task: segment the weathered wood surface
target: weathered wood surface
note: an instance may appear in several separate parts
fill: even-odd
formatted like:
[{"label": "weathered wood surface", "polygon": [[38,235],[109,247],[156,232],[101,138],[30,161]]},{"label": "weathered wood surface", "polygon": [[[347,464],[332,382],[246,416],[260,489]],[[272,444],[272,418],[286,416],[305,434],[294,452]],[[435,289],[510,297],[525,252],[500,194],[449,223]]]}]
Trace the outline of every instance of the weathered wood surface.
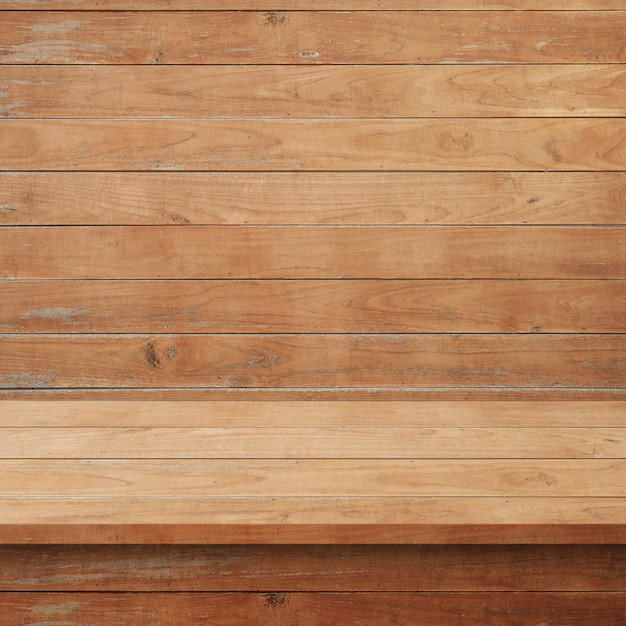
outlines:
[{"label": "weathered wood surface", "polygon": [[580,225],[623,224],[626,198],[626,175],[622,172],[576,172],[436,173],[354,172],[346,173],[238,172],[202,173],[30,172],[0,173],[0,225],[86,225],[251,224],[333,224],[337,225],[362,224],[378,225],[391,224],[479,224]]},{"label": "weathered wood surface", "polygon": [[471,546],[463,545],[437,545],[249,546],[174,546],[168,545],[120,546],[4,546],[0,547],[0,588],[4,591],[97,591],[156,592],[166,588],[170,591],[218,591],[323,592],[348,590],[365,592],[450,591],[501,592],[623,591],[626,587],[626,547],[618,545],[569,546],[565,549],[552,545]]},{"label": "weathered wood surface", "polygon": [[[617,117],[626,115],[626,72],[621,65],[590,65],[442,66],[343,66],[339,67],[265,66],[82,66],[16,66],[3,68],[0,80],[0,114],[10,118],[160,117],[175,118],[268,117],[272,118],[381,117],[487,117],[506,116],[577,117],[582,116]],[[123,83],[124,90],[102,88]]]},{"label": "weathered wood surface", "polygon": [[308,401],[362,401],[364,397],[373,401],[409,401],[413,402],[434,401],[523,401],[527,402],[564,401],[587,401],[592,400],[606,402],[626,400],[626,388],[554,387],[517,387],[513,386],[491,387],[351,387],[243,388],[208,388],[204,387],[186,388],[67,388],[55,389],[27,386],[0,389],[0,400],[5,401],[104,401],[201,401],[205,402],[220,401]]},{"label": "weathered wood surface", "polygon": [[623,388],[625,376],[626,335],[366,335],[252,335],[248,334],[220,335],[93,336],[92,335],[0,335],[0,387],[8,389],[31,388],[168,388],[310,388],[341,387],[366,389],[380,387],[534,387]]},{"label": "weathered wood surface", "polygon": [[380,171],[402,170],[466,171],[623,171],[626,167],[626,119],[538,119],[534,118],[442,119],[411,119],[339,120],[62,120],[1,120],[0,170],[32,170],[225,171],[363,170]]},{"label": "weathered wood surface", "polygon": [[[214,333],[445,333],[626,333],[626,282],[622,280],[429,280],[281,280],[87,281],[0,281],[0,334],[29,333],[193,333],[210,331]],[[512,305],[517,315],[510,315]]]},{"label": "weathered wood surface", "polygon": [[491,12],[464,11],[334,12],[302,11],[167,12],[167,19],[155,12],[19,12],[5,13],[0,28],[0,63],[9,64],[239,64],[378,64],[530,63],[539,64],[574,63],[620,63],[626,60],[623,34],[626,30],[626,12],[533,11]]},{"label": "weathered wood surface", "polygon": [[[383,10],[429,10],[433,11],[446,10],[578,10],[623,10],[622,0],[383,0],[343,0],[339,8],[336,0],[273,0],[272,5],[273,10],[338,10],[351,11],[366,10],[370,11]],[[0,0],[0,10],[140,10],[144,11],[207,10],[238,10],[267,11],[267,4],[262,0],[212,0],[209,7],[206,0],[178,0],[174,7],[171,0]]]},{"label": "weathered wood surface", "polygon": [[3,279],[112,279],[121,278],[144,279],[252,279],[294,279],[298,278],[351,279],[435,278],[440,279],[500,278],[523,279],[626,279],[626,229],[605,227],[400,227],[373,228],[356,226],[339,228],[312,226],[293,227],[216,226],[106,227],[65,227],[0,228],[0,264]]},{"label": "weathered wood surface", "polygon": [[145,594],[67,593],[1,594],[0,599],[0,624],[12,625],[39,626],[43,620],[60,620],[68,626],[107,626],[112,623],[127,626],[152,623],[167,626],[177,626],[183,618],[199,624],[207,620],[214,626],[247,626],[252,623],[268,626],[316,626],[320,624],[335,623],[347,626],[390,623],[405,626],[413,625],[417,616],[423,626],[461,626],[475,620],[487,626],[509,623],[534,623],[569,624],[579,626],[615,626],[624,624],[623,616],[626,609],[626,593],[603,593],[593,592],[583,594],[561,593],[482,593],[400,593],[343,594],[297,593],[160,593]]}]

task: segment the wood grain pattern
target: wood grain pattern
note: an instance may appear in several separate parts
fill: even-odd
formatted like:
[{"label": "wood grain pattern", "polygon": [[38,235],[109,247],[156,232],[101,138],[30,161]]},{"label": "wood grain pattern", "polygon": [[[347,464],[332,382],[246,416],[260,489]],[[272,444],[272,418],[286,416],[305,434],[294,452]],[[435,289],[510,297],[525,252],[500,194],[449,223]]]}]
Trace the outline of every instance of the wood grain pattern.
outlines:
[{"label": "wood grain pattern", "polygon": [[65,225],[236,224],[475,224],[626,224],[623,207],[626,202],[626,176],[624,172],[458,173],[332,172],[322,173],[230,172],[210,173],[26,172],[12,173],[0,172],[0,225]]},{"label": "wood grain pattern", "polygon": [[2,434],[5,450],[0,452],[1,459],[270,459],[347,459],[368,458],[423,459],[452,458],[456,459],[497,458],[518,459],[626,458],[626,428],[605,429],[599,428],[529,428],[525,429],[493,428],[392,428],[386,425],[367,428],[316,427],[284,428],[255,427],[251,428],[141,428],[3,428]]},{"label": "wood grain pattern", "polygon": [[319,388],[332,387],[365,388],[388,387],[575,387],[623,389],[626,385],[625,371],[626,337],[621,335],[291,335],[239,335],[100,336],[78,335],[0,336],[0,387],[11,389],[49,388],[205,388]]},{"label": "wood grain pattern", "polygon": [[371,401],[398,402],[468,401],[488,402],[497,401],[549,402],[554,401],[564,402],[583,401],[618,402],[626,400],[626,388],[554,387],[517,387],[513,386],[491,387],[404,387],[358,387],[230,388],[197,387],[193,388],[66,388],[25,387],[0,388],[0,401],[43,401],[47,402],[82,401],[112,402],[127,401],[165,402],[194,401],[208,402],[219,401],[237,402],[262,401],[280,402],[301,401],[327,402],[362,401],[364,397]]},{"label": "wood grain pattern", "polygon": [[0,460],[0,469],[3,475],[2,492],[4,496],[28,498],[35,496],[62,497],[83,496],[108,497],[113,493],[118,497],[228,497],[235,493],[240,497],[298,497],[306,490],[307,497],[542,497],[598,497],[623,499],[626,495],[626,462],[622,460],[592,459],[491,459],[286,459],[268,460],[246,459],[189,459],[184,462],[168,459],[97,459],[65,460],[56,459]]},{"label": "wood grain pattern", "polygon": [[390,401],[382,403],[375,401],[286,401],[282,402],[262,401],[219,402],[202,401],[146,401],[52,401],[3,401],[0,406],[0,427],[86,428],[103,427],[141,429],[150,427],[171,428],[235,427],[246,428],[257,426],[280,428],[307,426],[357,428],[374,427],[405,428],[409,427],[436,428],[566,428],[590,428],[619,429],[624,427],[625,402],[597,401],[555,402],[494,401],[486,402],[449,400],[424,402]]},{"label": "wood grain pattern", "polygon": [[573,65],[517,66],[349,66],[332,67],[272,66],[55,66],[51,67],[29,66],[4,67],[0,79],[0,116],[12,118],[159,117],[197,118],[246,117],[258,118],[395,117],[479,117],[504,116],[571,117],[588,116],[605,117],[626,115],[626,70],[620,65]]},{"label": "wood grain pattern", "polygon": [[419,119],[334,120],[54,120],[0,120],[0,170],[30,170],[225,171],[371,170],[486,171],[620,171],[626,169],[626,119]]},{"label": "wood grain pattern", "polygon": [[623,544],[626,534],[624,498],[576,497],[542,497],[537,494],[531,497],[365,497],[208,497],[58,497],[1,497],[3,517],[0,527],[2,544],[204,544],[270,544],[274,545],[297,544],[542,544]]},{"label": "wood grain pattern", "polygon": [[364,227],[333,227],[189,226],[138,227],[60,227],[0,228],[0,270],[2,278],[21,279],[118,279],[192,279],[310,278],[435,279],[505,278],[524,279],[626,279],[626,230],[619,228],[591,227],[390,227],[383,229]]},{"label": "wood grain pattern", "polygon": [[565,550],[553,545],[435,545],[251,546],[174,546],[170,545],[116,546],[23,546],[0,546],[0,587],[5,591],[100,591],[153,592],[165,589],[169,591],[311,591],[359,591],[363,592],[457,591],[623,591],[626,586],[626,546],[572,545]]},{"label": "wood grain pattern", "polygon": [[623,34],[626,29],[626,11],[608,13],[589,11],[529,12],[413,11],[391,12],[244,12],[170,12],[166,21],[158,12],[6,12],[0,27],[0,63],[9,64],[136,64],[235,64],[239,63],[286,64],[378,64],[501,63],[617,63],[626,60]]},{"label": "wood grain pattern", "polygon": [[213,281],[207,280],[163,281],[0,281],[0,334],[21,333],[192,333],[209,331],[219,333],[421,333],[425,332],[486,333],[626,333],[626,282],[621,280],[518,281],[490,279],[486,280],[427,280],[423,281],[401,280]]},{"label": "wood grain pattern", "polygon": [[69,626],[107,626],[113,622],[122,626],[132,626],[157,623],[164,626],[180,624],[181,617],[199,624],[208,619],[214,626],[247,626],[251,623],[279,626],[296,623],[300,626],[316,626],[322,623],[338,623],[348,626],[388,623],[404,626],[415,624],[416,614],[424,626],[462,626],[470,620],[478,620],[486,626],[508,623],[547,623],[587,626],[616,626],[623,623],[623,615],[626,608],[626,593],[525,593],[521,594],[425,593],[322,594],[314,593],[165,593],[140,594],[124,593],[110,594],[102,593],[68,593],[5,594],[0,595],[0,624],[36,626],[49,619],[60,620]]},{"label": "wood grain pattern", "polygon": [[[623,10],[622,0],[420,0],[343,0],[339,7],[337,0],[274,0],[271,7],[275,10],[335,10],[339,8],[346,11],[375,10],[533,10]],[[267,9],[266,3],[261,0],[213,0],[209,9],[205,0],[178,0],[173,8],[171,0],[0,0],[0,10],[126,10],[158,11],[193,10],[242,10],[263,11]]]}]

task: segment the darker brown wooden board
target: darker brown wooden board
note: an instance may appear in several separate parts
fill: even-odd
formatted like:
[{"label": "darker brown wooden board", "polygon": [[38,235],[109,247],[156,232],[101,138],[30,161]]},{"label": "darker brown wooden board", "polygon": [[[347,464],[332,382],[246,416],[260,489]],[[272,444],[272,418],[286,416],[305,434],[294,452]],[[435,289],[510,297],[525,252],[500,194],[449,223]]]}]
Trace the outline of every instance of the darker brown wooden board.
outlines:
[{"label": "darker brown wooden board", "polygon": [[372,224],[624,224],[623,206],[626,195],[626,176],[624,172],[458,173],[363,173],[355,172],[303,173],[275,172],[253,173],[214,173],[28,172],[12,173],[0,172],[0,225],[207,224]]},{"label": "darker brown wooden board", "polygon": [[535,591],[543,592],[584,591],[626,591],[626,546],[555,546],[548,545],[476,546],[451,545],[447,546],[293,546],[82,546],[0,546],[0,590],[31,592],[72,590],[77,591],[114,591],[153,592],[162,590],[177,591],[428,591]]},{"label": "darker brown wooden board", "polygon": [[[622,116],[626,115],[626,72],[622,65],[454,66],[319,66],[313,67],[291,66],[51,66],[26,66],[4,67],[0,81],[0,114],[9,118],[160,117],[198,118],[259,117],[281,118],[370,117],[493,117],[536,117]],[[124,84],[123,91],[115,87]]]},{"label": "darker brown wooden board", "polygon": [[588,278],[603,279],[626,279],[626,229],[604,227],[389,227],[384,229],[365,227],[333,227],[189,226],[138,227],[58,227],[0,228],[0,266],[3,279],[98,279],[121,278],[143,279],[326,278],[392,278],[467,279],[471,278],[558,279]]},{"label": "darker brown wooden board", "polygon": [[161,387],[194,388],[308,388],[445,387],[561,387],[624,389],[626,380],[623,363],[626,355],[626,335],[274,335],[242,335],[91,336],[87,335],[0,336],[0,386],[7,389],[54,388],[156,388]]},{"label": "darker brown wooden board", "polygon": [[72,64],[76,63],[119,64],[220,64],[243,63],[367,64],[498,63],[614,63],[626,60],[623,36],[626,26],[626,12],[482,12],[411,11],[407,12],[171,12],[165,18],[158,12],[20,12],[6,12],[0,25],[0,64]]},{"label": "darker brown wooden board", "polygon": [[61,620],[69,626],[108,626],[113,623],[123,626],[140,626],[157,623],[164,626],[175,626],[182,623],[205,623],[208,619],[214,626],[248,626],[252,623],[274,626],[314,626],[330,623],[348,626],[390,623],[405,626],[417,623],[426,626],[463,626],[471,621],[486,625],[543,623],[585,626],[616,626],[624,623],[623,616],[626,609],[626,593],[597,593],[569,594],[565,593],[475,594],[470,593],[400,594],[371,593],[365,594],[264,593],[260,594],[229,593],[215,594],[164,593],[158,594],[90,594],[62,593],[58,594],[0,594],[0,624],[34,626],[50,619]]},{"label": "darker brown wooden board", "polygon": [[10,281],[0,282],[0,334],[27,333],[193,333],[210,331],[217,333],[421,333],[425,332],[492,333],[626,333],[626,280],[557,280],[491,280],[398,280],[216,281],[196,280],[174,281]]},{"label": "darker brown wooden board", "polygon": [[551,119],[523,118],[453,119],[412,119],[338,120],[59,120],[3,120],[0,138],[0,169],[10,170],[187,171],[296,171],[300,170],[441,171],[623,171],[626,167],[626,119]]}]

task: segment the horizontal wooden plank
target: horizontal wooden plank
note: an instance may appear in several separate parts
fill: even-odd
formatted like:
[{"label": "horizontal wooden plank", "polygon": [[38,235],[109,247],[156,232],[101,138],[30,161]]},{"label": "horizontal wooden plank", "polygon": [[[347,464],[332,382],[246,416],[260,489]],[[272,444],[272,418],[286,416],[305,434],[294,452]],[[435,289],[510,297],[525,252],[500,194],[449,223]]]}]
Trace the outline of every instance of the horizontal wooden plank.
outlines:
[{"label": "horizontal wooden plank", "polygon": [[217,626],[247,626],[252,623],[275,626],[293,623],[303,626],[337,623],[348,626],[378,623],[391,623],[401,626],[415,624],[415,616],[420,615],[420,624],[427,626],[460,626],[473,619],[485,626],[498,625],[504,623],[565,623],[582,626],[602,626],[621,624],[626,606],[626,593],[619,592],[571,593],[350,593],[175,593],[65,593],[0,594],[0,610],[10,623],[36,626],[51,620],[74,626],[107,626],[112,623],[122,626],[141,626],[158,623],[163,626],[180,624],[181,616],[198,624],[209,619],[211,624]]},{"label": "horizontal wooden plank", "polygon": [[264,388],[219,388],[215,387],[177,388],[173,387],[159,388],[64,388],[56,389],[36,387],[20,388],[0,388],[0,400],[7,402],[41,401],[50,402],[80,401],[115,402],[141,401],[160,402],[182,401],[191,402],[290,401],[305,402],[347,402],[362,401],[409,402],[465,401],[480,402],[522,401],[527,402],[584,402],[588,401],[621,402],[626,401],[626,388],[576,387],[409,387],[335,387]]},{"label": "horizontal wooden plank", "polygon": [[622,389],[626,386],[624,364],[626,353],[626,336],[621,335],[330,335],[241,335],[100,336],[68,335],[0,336],[0,387],[10,389],[50,388],[152,388],[175,387],[183,389],[234,388],[310,388],[445,387],[576,387]]},{"label": "horizontal wooden plank", "polygon": [[170,12],[166,14],[150,12],[18,12],[5,12],[0,29],[0,63],[9,64],[136,64],[234,64],[238,63],[287,64],[293,63],[324,64],[540,63],[613,63],[626,61],[623,37],[626,26],[626,12],[563,11],[501,12],[443,11],[357,12],[280,11],[260,12]]},{"label": "horizontal wooden plank", "polygon": [[0,228],[0,277],[14,279],[103,279],[120,278],[143,279],[218,279],[285,278],[464,279],[476,278],[555,279],[626,279],[626,229],[606,227],[366,227],[347,227],[177,226],[137,227],[54,227]]},{"label": "horizontal wooden plank", "polygon": [[270,459],[274,458],[339,459],[375,458],[380,459],[436,459],[441,458],[470,459],[517,458],[521,459],[626,458],[626,428],[465,428],[391,428],[385,425],[367,428],[317,427],[192,428],[177,428],[173,426],[165,428],[3,428],[1,432],[4,448],[0,452],[0,458],[9,459],[221,459]]},{"label": "horizontal wooden plank", "polygon": [[[271,8],[278,11],[297,10],[423,10],[608,10],[623,10],[622,0],[424,0],[344,0],[340,2],[336,0],[273,0]],[[207,10],[245,10],[262,11],[268,9],[268,4],[263,0],[213,0],[209,9],[205,0],[178,0],[173,8],[171,0],[0,0],[0,10],[140,10],[144,11]]]},{"label": "horizontal wooden plank", "polygon": [[[506,116],[572,117],[588,116],[605,117],[626,115],[626,69],[620,65],[577,65],[517,66],[351,66],[321,67],[284,66],[114,66],[51,67],[25,66],[5,67],[0,78],[0,116],[12,118],[75,118],[98,117],[134,118],[150,117],[207,118],[250,117],[254,118],[385,117],[475,117]],[[115,87],[124,84],[123,91]]]},{"label": "horizontal wooden plank", "polygon": [[548,545],[445,545],[361,545],[201,546],[161,545],[7,546],[0,546],[0,587],[4,591],[143,591],[283,591],[548,591],[623,591],[626,587],[625,546],[579,545],[560,546]]},{"label": "horizontal wooden plank", "polygon": [[219,171],[375,170],[430,171],[545,171],[620,171],[626,169],[626,119],[423,119],[335,120],[4,120],[0,120],[0,170],[36,170]]},{"label": "horizontal wooden plank", "polygon": [[83,459],[79,460],[39,459],[17,460],[0,460],[0,469],[3,476],[1,491],[3,496],[28,498],[41,496],[54,497],[88,496],[105,497],[285,497],[370,497],[386,499],[390,497],[588,497],[620,498],[626,503],[626,461],[598,459],[435,459],[406,460],[390,459],[307,459],[289,460],[223,459],[219,460],[189,459],[167,460],[157,459],[145,460]]},{"label": "horizontal wooden plank", "polygon": [[316,426],[321,427],[365,428],[383,425],[390,428],[420,427],[425,428],[562,428],[592,427],[613,430],[625,427],[626,402],[596,401],[547,402],[502,401],[480,402],[463,400],[418,402],[400,401],[299,401],[295,402],[247,401],[185,401],[74,401],[3,401],[0,405],[0,427],[85,428],[105,427],[127,429],[164,428],[175,426],[181,428],[248,428],[261,426],[279,428]]},{"label": "horizontal wooden plank", "polygon": [[624,201],[626,197],[626,176],[624,172],[412,173],[380,172],[274,173],[222,172],[218,173],[34,172],[0,173],[0,225],[207,224],[601,224],[625,224]]},{"label": "horizontal wooden plank", "polygon": [[624,544],[626,535],[626,504],[624,498],[516,497],[413,497],[409,498],[309,497],[252,498],[242,497],[41,497],[4,497],[0,499],[3,515],[0,525],[0,539],[3,544],[247,544],[509,544]]},{"label": "horizontal wooden plank", "polygon": [[0,334],[21,333],[195,333],[208,331],[222,333],[252,332],[257,333],[404,333],[411,332],[500,333],[626,333],[626,281],[601,280],[528,281],[492,280],[439,281],[381,280],[199,281],[0,281]]}]

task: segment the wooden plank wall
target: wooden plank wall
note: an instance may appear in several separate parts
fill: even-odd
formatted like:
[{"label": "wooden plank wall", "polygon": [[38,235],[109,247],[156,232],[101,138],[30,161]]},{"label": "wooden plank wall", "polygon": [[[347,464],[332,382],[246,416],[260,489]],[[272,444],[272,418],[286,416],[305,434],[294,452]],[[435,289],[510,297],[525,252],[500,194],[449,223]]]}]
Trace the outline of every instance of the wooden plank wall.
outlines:
[{"label": "wooden plank wall", "polygon": [[257,0],[206,2],[122,1],[2,0],[0,28],[0,383],[3,398],[300,399],[624,398],[626,375],[626,238],[624,229],[626,144],[626,17],[621,0],[422,2],[379,0],[272,3],[271,10]]},{"label": "wooden plank wall", "polygon": [[[274,0],[197,0],[0,0],[0,400],[56,399],[245,400],[625,400],[626,390],[626,10],[619,0]],[[626,605],[623,546],[4,546],[0,548],[0,625],[48,623],[89,624],[340,624],[624,624]],[[560,433],[553,448],[538,450],[539,441],[515,438],[523,477],[536,471],[527,457],[567,457],[559,496],[593,491],[604,475],[587,480],[593,463],[612,477],[594,504],[619,518],[623,446],[608,430],[624,426],[615,404],[611,420],[593,432]],[[59,480],[31,459],[33,448],[62,468],[79,466],[70,447],[123,458],[125,438],[95,447],[86,430],[68,428],[66,446],[29,415],[34,436],[22,437],[10,415],[2,424],[13,484],[53,492]],[[327,432],[303,432],[299,452],[292,440],[289,454],[331,455]],[[179,429],[177,449],[206,456],[197,431]],[[286,495],[301,475],[314,484],[322,466],[314,460],[280,488]],[[482,480],[476,459],[457,471],[469,490]],[[152,414],[151,430],[138,434],[147,447],[162,442]],[[115,473],[99,475],[121,484],[132,461],[117,461]],[[482,524],[509,496],[492,491]],[[45,514],[60,518],[67,501],[51,496]],[[389,439],[369,438],[369,454],[385,456]],[[448,476],[450,461],[430,460],[433,476]],[[96,514],[129,503],[104,497]],[[79,496],[73,503],[81,515],[97,501]],[[334,493],[336,482],[327,465],[325,490]],[[397,429],[394,450],[401,457],[403,431]],[[345,439],[336,443],[336,455],[349,456]],[[569,497],[575,515],[589,508]],[[492,475],[507,475],[511,465],[497,465]],[[12,515],[23,511],[17,487]],[[533,497],[524,506],[546,516]],[[399,503],[397,509],[412,517],[410,505]],[[137,460],[136,442],[126,454]]]}]

